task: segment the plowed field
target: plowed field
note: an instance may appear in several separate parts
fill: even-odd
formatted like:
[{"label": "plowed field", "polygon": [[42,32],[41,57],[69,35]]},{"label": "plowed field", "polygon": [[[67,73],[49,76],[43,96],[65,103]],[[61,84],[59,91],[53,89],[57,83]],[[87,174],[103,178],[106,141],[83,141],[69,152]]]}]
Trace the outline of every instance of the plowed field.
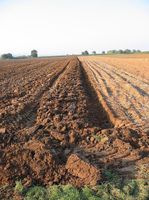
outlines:
[{"label": "plowed field", "polygon": [[99,94],[99,97],[105,106],[105,108],[111,117],[111,119],[115,125],[121,125],[124,123],[125,125],[130,123],[147,130],[149,129],[149,82],[142,78],[129,73],[121,67],[121,69],[116,66],[108,64],[108,62],[100,60],[96,61],[94,59],[90,59],[82,58],[84,67],[85,67],[89,77],[91,78],[94,86]]},{"label": "plowed field", "polygon": [[139,169],[143,164],[147,169],[149,162],[148,156],[149,150],[148,130],[149,104],[149,82],[145,79],[141,78],[103,62],[91,60],[87,58],[68,57],[67,58],[40,59],[21,61],[1,61],[0,64],[0,137],[0,181],[1,185],[9,184],[14,185],[16,180],[22,180],[23,185],[40,184],[44,185],[59,184],[71,184],[78,187],[85,185],[95,185],[105,180],[104,174],[106,169],[113,169],[123,177],[139,177]]}]

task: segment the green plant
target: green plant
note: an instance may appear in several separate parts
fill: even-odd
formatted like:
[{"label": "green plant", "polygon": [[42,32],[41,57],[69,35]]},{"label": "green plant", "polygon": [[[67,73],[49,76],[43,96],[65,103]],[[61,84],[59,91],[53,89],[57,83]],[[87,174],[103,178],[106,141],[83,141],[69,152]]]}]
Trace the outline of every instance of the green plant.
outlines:
[{"label": "green plant", "polygon": [[138,186],[137,182],[134,180],[132,180],[132,181],[128,183],[128,184],[123,187],[123,192],[124,190],[125,194],[130,195],[136,195],[137,194],[139,189]]},{"label": "green plant", "polygon": [[80,193],[79,195],[79,190],[78,190],[74,187],[70,185],[62,186],[58,186],[54,185],[56,186],[52,186],[48,189],[49,195],[49,200],[81,200]]},{"label": "green plant", "polygon": [[39,186],[34,186],[30,188],[27,192],[24,199],[27,200],[49,200],[48,196],[48,192],[47,192],[46,188]]},{"label": "green plant", "polygon": [[[113,173],[108,171],[107,175],[110,179],[112,181],[108,181],[100,185],[92,187],[85,186],[81,189],[77,189],[74,187],[70,185],[54,185],[47,188],[39,186],[34,186],[30,188],[23,193],[24,197],[24,200],[148,200],[149,194],[149,183],[148,181],[144,179],[140,180],[134,180],[126,181],[120,184],[117,184],[117,180],[116,182],[114,178],[118,176]],[[21,182],[17,182],[17,188],[20,188]]]},{"label": "green plant", "polygon": [[99,200],[99,197],[95,195],[97,194],[90,188],[86,186],[82,189],[81,195],[82,193],[81,197],[83,197],[80,199],[85,200]]},{"label": "green plant", "polygon": [[132,180],[127,182],[122,189],[122,190],[126,195],[127,196],[128,196],[135,199],[142,200],[147,200],[149,196],[149,182],[143,179],[141,180]]},{"label": "green plant", "polygon": [[93,135],[94,139],[99,142],[99,140],[100,142],[102,138],[100,137],[102,136],[97,135]]},{"label": "green plant", "polygon": [[11,53],[6,53],[8,54],[2,54],[1,57],[3,59],[13,59],[13,57]]},{"label": "green plant", "polygon": [[111,183],[115,184],[119,184],[121,179],[120,178],[118,174],[117,173],[110,170],[106,170],[104,173],[105,176],[107,180]]},{"label": "green plant", "polygon": [[104,142],[108,141],[108,137],[105,135],[93,135],[93,136],[96,141],[104,143]]},{"label": "green plant", "polygon": [[16,184],[14,190],[19,193],[23,193],[24,188],[21,181],[16,181]]},{"label": "green plant", "polygon": [[115,186],[109,183],[106,183],[99,185],[95,187],[96,194],[98,195],[101,200],[110,200],[108,199],[112,200],[115,200],[112,195],[111,192],[111,190],[115,188]]}]

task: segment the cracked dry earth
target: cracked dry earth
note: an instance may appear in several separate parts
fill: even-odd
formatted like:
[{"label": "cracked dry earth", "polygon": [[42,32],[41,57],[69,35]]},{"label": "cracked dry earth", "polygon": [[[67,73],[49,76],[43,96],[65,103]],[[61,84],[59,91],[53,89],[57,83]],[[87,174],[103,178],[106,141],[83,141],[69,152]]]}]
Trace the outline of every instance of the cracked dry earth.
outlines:
[{"label": "cracked dry earth", "polygon": [[[0,185],[10,184],[14,185],[16,180],[21,180],[24,185],[29,186],[33,184],[51,185],[52,184],[71,184],[78,187],[85,185],[96,185],[104,180],[104,174],[105,170],[113,169],[118,172],[120,176],[128,178],[131,177],[137,177],[139,167],[143,165],[148,166],[149,162],[148,155],[149,151],[148,144],[148,132],[135,126],[129,122],[134,118],[140,122],[146,119],[142,118],[144,111],[147,115],[149,110],[145,111],[141,106],[135,95],[142,95],[136,88],[140,82],[134,82],[135,88],[131,84],[132,98],[130,98],[124,85],[119,85],[119,80],[129,75],[125,74],[120,74],[109,67],[103,69],[103,66],[98,67],[97,63],[84,61],[82,62],[76,57],[69,57],[65,58],[37,59],[23,61],[5,62],[0,63],[1,70],[0,75],[1,102],[0,107]],[[124,94],[116,100],[120,103],[123,98],[131,100],[130,103],[134,100],[134,111],[130,109],[129,112],[132,113],[132,118],[127,115],[123,116],[126,109],[122,104],[114,103],[115,93],[119,91],[119,87]],[[140,110],[138,115],[134,112],[138,107]],[[109,106],[110,102],[113,106],[111,110]],[[132,93],[134,89],[137,93]],[[144,83],[143,87],[147,86]],[[121,126],[121,119],[123,122]]]}]

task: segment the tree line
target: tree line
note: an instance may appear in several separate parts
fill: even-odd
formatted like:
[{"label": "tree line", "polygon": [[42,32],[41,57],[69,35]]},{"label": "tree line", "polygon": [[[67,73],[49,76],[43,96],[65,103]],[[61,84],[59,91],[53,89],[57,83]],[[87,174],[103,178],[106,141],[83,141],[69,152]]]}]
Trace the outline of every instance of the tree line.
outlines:
[{"label": "tree line", "polygon": [[123,50],[121,49],[119,50],[111,50],[107,51],[107,54],[124,54],[137,53],[141,53],[141,50],[137,50],[133,49],[134,50],[127,49]]},{"label": "tree line", "polygon": [[[121,49],[119,50],[109,50],[106,52],[107,51],[103,51],[99,54],[128,54],[137,53],[141,53],[141,50],[137,50],[133,49],[134,50],[127,49],[123,50]],[[91,54],[92,55],[96,55],[97,54],[96,51],[93,51],[90,53],[86,50],[82,52],[82,55],[87,55]]]},{"label": "tree line", "polygon": [[30,56],[21,56],[15,57],[10,53],[2,54],[1,57],[3,59],[22,59],[30,57],[37,58],[38,57],[38,53],[37,50],[33,50],[32,49],[31,54]]},{"label": "tree line", "polygon": [[[137,53],[141,53],[141,50],[137,50],[133,49],[134,50],[127,49],[123,50],[122,49],[118,50],[108,50],[107,52],[105,51],[100,52],[102,53],[97,53],[99,54],[103,54],[101,55],[108,54],[130,54]],[[36,58],[38,57],[38,53],[37,50],[32,50],[30,55],[28,56],[21,56],[15,57],[10,53],[2,54],[1,57],[3,59],[21,59],[30,58],[28,57]],[[82,55],[96,55],[96,53],[97,55],[96,51],[93,51],[90,53],[86,50],[82,52]]]}]

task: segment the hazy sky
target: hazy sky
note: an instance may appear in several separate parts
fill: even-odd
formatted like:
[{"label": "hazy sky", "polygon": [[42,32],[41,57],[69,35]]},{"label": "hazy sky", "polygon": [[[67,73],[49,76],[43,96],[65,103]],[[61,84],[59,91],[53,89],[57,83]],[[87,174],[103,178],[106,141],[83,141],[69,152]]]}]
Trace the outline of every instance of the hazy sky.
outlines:
[{"label": "hazy sky", "polygon": [[128,48],[133,49],[149,50],[149,0],[0,0],[0,54],[10,52],[15,55],[26,54],[24,55],[30,54],[31,49],[37,49],[40,55],[68,54],[79,53],[84,50],[101,52],[102,50],[117,49],[124,49]]}]

